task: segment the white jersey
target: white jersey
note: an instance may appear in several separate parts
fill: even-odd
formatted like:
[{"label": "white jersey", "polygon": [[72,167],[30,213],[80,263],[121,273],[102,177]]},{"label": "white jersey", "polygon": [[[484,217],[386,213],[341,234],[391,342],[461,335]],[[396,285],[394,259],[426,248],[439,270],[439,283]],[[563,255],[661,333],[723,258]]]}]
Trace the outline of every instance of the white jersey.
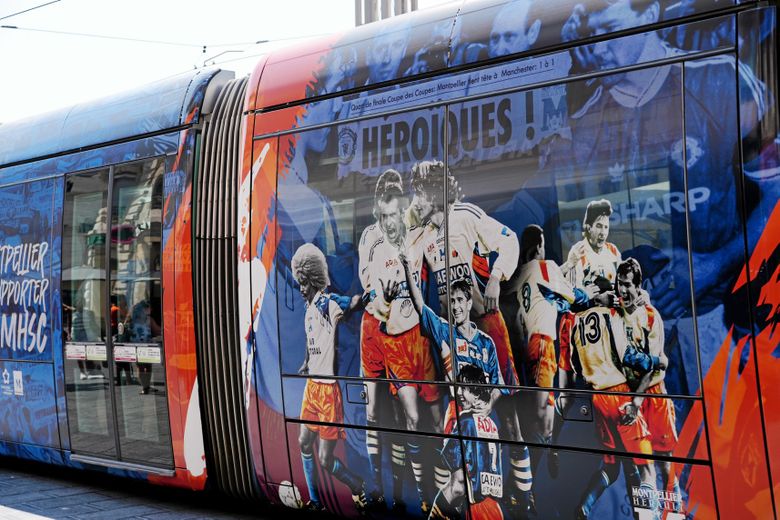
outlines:
[{"label": "white jersey", "polygon": [[571,337],[572,345],[576,350],[579,360],[579,370],[587,382],[597,391],[628,382],[625,376],[615,363],[621,363],[625,353],[628,342],[622,320],[616,310],[603,307],[596,307],[577,314]]},{"label": "white jersey", "polygon": [[597,277],[602,277],[614,284],[616,279],[616,273],[617,267],[622,260],[620,252],[614,244],[606,242],[599,253],[595,252],[587,240],[583,239],[572,246],[568,255],[567,262],[571,268],[570,277],[571,284],[575,287],[583,288],[594,283]]},{"label": "white jersey", "polygon": [[[371,248],[376,241],[382,239],[383,235],[378,224],[374,223],[366,227],[362,232],[358,247],[359,259],[359,266],[358,273],[362,288],[366,292],[370,292],[371,289],[369,281],[369,256]],[[373,315],[373,302],[366,303],[365,311]]]},{"label": "white jersey", "polygon": [[[484,279],[495,273],[502,282],[511,277],[517,266],[519,255],[519,244],[515,233],[506,226],[489,216],[481,209],[473,204],[456,202],[452,205],[449,215],[449,247],[450,282],[462,279],[470,278],[474,288],[472,296],[473,305],[472,310],[477,317],[484,314],[484,297],[478,287],[477,274]],[[443,225],[438,227],[429,223],[425,227],[422,241],[425,258],[432,270],[443,309],[447,308],[446,294],[447,288],[445,245]],[[498,255],[491,271],[488,265],[488,258],[492,252]]]},{"label": "white jersey", "polygon": [[520,321],[527,342],[533,334],[545,335],[553,341],[557,339],[557,319],[559,307],[555,300],[563,300],[569,305],[576,301],[574,290],[564,276],[555,262],[547,260],[531,260],[523,265],[520,270],[517,293]]},{"label": "white jersey", "polygon": [[[349,303],[349,298],[318,292],[314,297],[311,303],[306,303],[305,324],[308,359],[307,365],[310,375],[331,376],[335,375],[335,355],[336,327]],[[333,383],[332,379],[315,379],[315,381],[326,383]]]},{"label": "white jersey", "polygon": [[[636,308],[632,314],[624,312],[623,317],[627,339],[633,347],[652,356],[657,357],[666,365],[668,365],[668,359],[664,351],[664,329],[660,314],[651,304]],[[650,383],[650,387],[663,382],[665,371],[655,370]]]},{"label": "white jersey", "polygon": [[[368,270],[368,282],[371,289],[373,307],[371,311],[372,315],[385,324],[387,334],[395,335],[400,334],[411,329],[419,323],[419,317],[412,303],[405,273],[399,258],[399,249],[383,237],[376,241],[372,246],[369,253]],[[389,302],[385,300],[382,288],[395,283],[400,284],[400,290],[396,297]]]}]

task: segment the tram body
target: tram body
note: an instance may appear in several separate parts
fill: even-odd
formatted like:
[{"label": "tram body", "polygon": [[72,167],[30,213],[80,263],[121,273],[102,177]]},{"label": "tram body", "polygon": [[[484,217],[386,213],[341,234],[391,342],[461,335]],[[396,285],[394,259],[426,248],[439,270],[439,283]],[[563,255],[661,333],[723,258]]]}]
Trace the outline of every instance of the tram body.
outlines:
[{"label": "tram body", "polygon": [[232,496],[325,511],[346,517],[499,518],[777,518],[780,405],[772,396],[780,377],[777,334],[780,207],[776,4],[750,1],[481,1],[453,3],[366,26],[264,56],[248,79],[204,69],[66,111],[0,125],[0,454],[200,490],[210,485]]}]

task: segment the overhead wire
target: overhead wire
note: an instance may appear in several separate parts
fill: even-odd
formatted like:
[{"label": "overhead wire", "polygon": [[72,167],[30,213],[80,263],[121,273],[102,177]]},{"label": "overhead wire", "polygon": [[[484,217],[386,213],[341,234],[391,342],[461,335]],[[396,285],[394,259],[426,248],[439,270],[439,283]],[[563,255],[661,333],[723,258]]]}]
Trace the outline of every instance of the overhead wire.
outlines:
[{"label": "overhead wire", "polygon": [[[248,42],[242,42],[210,44],[183,42],[178,42],[137,38],[90,33],[33,28],[14,25],[0,25],[0,29],[26,31],[80,37],[125,41],[136,43],[189,47],[202,49],[205,55],[207,48],[216,48],[236,46],[245,46],[245,47],[273,42],[310,38],[324,35],[329,33],[325,33],[314,35],[307,35],[288,37],[269,40],[259,40]],[[48,5],[53,2],[39,6]],[[61,0],[53,0],[57,2]]]},{"label": "overhead wire", "polygon": [[13,25],[0,25],[0,29],[11,29],[15,30],[35,32],[55,34],[71,36],[82,37],[127,41],[138,43],[142,43],[162,45],[180,46],[201,48],[204,44],[199,44],[179,42],[174,42],[158,40],[153,40],[116,36],[76,32],[32,28]]},{"label": "overhead wire", "polygon": [[19,15],[41,8],[61,1],[62,0],[54,0],[20,11],[4,16],[0,17],[0,21],[6,19]]}]

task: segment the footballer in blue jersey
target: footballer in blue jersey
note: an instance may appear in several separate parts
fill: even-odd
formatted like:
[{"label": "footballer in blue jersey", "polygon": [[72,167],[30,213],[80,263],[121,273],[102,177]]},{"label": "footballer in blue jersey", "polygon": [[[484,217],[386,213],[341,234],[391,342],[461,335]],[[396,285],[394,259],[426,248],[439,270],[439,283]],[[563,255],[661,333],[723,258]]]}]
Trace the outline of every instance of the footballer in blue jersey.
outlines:
[{"label": "footballer in blue jersey", "polygon": [[[495,385],[505,385],[499,367],[498,358],[495,345],[492,338],[477,328],[473,322],[468,322],[471,327],[457,326],[453,332],[454,350],[451,345],[449,322],[436,314],[429,306],[423,305],[420,315],[422,328],[442,350],[442,355],[445,365],[449,367],[454,359],[457,374],[465,365],[471,365],[479,367],[485,375],[485,382]],[[465,308],[472,290],[470,280],[464,279],[453,282],[451,289],[451,309],[454,317],[462,314],[468,317],[468,312]],[[501,389],[501,393],[508,394],[508,389]]]},{"label": "footballer in blue jersey", "polygon": [[[464,498],[468,498],[470,519],[497,520],[511,517],[505,505],[509,494],[504,485],[505,478],[502,448],[500,443],[498,430],[499,418],[490,405],[492,399],[490,387],[467,385],[471,384],[479,385],[486,382],[483,370],[476,365],[464,364],[458,373],[458,381],[466,385],[457,387],[460,400],[469,410],[462,412],[459,416],[456,428],[465,438],[486,440],[463,440],[452,438],[445,440],[441,455],[451,474],[450,479],[437,495],[429,518],[436,519],[459,518],[464,507]],[[523,473],[530,488],[531,474],[529,466]]]},{"label": "footballer in blue jersey", "polygon": [[[399,256],[405,272],[411,299],[415,309],[420,315],[420,323],[423,330],[442,351],[441,356],[450,374],[453,360],[456,364],[458,380],[476,369],[480,372],[478,382],[494,386],[481,388],[484,393],[484,399],[464,400],[464,394],[459,394],[461,409],[487,418],[491,414],[499,399],[510,395],[510,389],[497,387],[504,386],[495,345],[491,337],[479,330],[469,318],[472,304],[472,288],[470,279],[457,280],[451,284],[449,310],[455,322],[452,339],[450,335],[450,324],[425,305],[419,288],[416,284],[408,262],[404,255]],[[525,517],[533,514],[532,481],[530,454],[525,446],[512,445],[509,456],[512,472],[511,484],[507,496],[513,512],[518,516]],[[499,429],[495,427],[495,439],[499,439]],[[397,292],[398,287],[392,287]]]}]

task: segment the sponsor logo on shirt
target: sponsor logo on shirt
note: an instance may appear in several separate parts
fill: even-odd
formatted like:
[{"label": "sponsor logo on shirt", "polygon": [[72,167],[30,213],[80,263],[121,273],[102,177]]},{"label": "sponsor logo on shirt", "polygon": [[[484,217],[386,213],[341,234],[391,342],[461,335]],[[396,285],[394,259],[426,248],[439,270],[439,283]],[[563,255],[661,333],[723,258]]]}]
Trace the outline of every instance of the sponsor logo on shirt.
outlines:
[{"label": "sponsor logo on shirt", "polygon": [[498,439],[499,437],[497,425],[490,417],[475,415],[474,418],[477,431],[477,436],[480,438]]},{"label": "sponsor logo on shirt", "polygon": [[483,496],[492,496],[498,498],[502,498],[503,494],[503,480],[502,475],[486,472],[480,472],[480,490]]}]

